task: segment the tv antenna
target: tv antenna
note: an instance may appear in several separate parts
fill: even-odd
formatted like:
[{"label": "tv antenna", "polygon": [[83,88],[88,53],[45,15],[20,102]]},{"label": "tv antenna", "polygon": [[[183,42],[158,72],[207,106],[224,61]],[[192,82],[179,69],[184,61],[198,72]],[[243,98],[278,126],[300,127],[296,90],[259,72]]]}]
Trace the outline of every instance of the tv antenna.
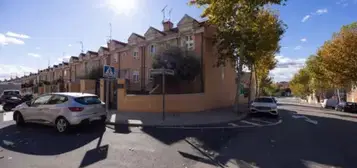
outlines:
[{"label": "tv antenna", "polygon": [[112,39],[112,25],[110,21],[109,26],[109,36],[106,37],[110,38],[108,40],[109,43]]},{"label": "tv antenna", "polygon": [[171,18],[172,7],[169,11],[169,19],[168,19],[170,22]]},{"label": "tv antenna", "polygon": [[167,6],[167,4],[161,11],[163,14],[163,23],[165,20],[165,10]]},{"label": "tv antenna", "polygon": [[83,42],[81,41],[78,42],[81,44],[81,53],[85,52],[84,51],[83,46]]}]

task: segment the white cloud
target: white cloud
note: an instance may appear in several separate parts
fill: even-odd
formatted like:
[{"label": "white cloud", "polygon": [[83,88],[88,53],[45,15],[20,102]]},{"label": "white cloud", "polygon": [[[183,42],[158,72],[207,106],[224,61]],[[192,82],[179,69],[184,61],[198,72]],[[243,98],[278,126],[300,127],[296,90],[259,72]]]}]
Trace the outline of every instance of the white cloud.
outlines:
[{"label": "white cloud", "polygon": [[42,57],[38,54],[34,53],[28,53],[28,56],[31,56],[37,58]]},{"label": "white cloud", "polygon": [[307,40],[306,38],[303,38],[299,41],[304,42],[308,41]]},{"label": "white cloud", "polygon": [[25,72],[27,74],[31,72],[37,72],[37,70],[32,68],[18,65],[10,65],[0,64],[0,80],[8,79],[12,76],[15,77],[16,75],[20,77],[21,75],[22,77]]},{"label": "white cloud", "polygon": [[106,47],[107,49],[108,45],[107,44],[103,44],[103,45],[100,46],[102,47]]},{"label": "white cloud", "polygon": [[39,47],[34,48],[37,50],[38,50],[42,49]]},{"label": "white cloud", "polygon": [[17,38],[28,39],[31,37],[29,36],[24,34],[20,34],[8,31],[6,34],[8,36],[14,37]]},{"label": "white cloud", "polygon": [[321,15],[328,12],[329,11],[325,8],[323,9],[319,9],[315,12],[317,15]]},{"label": "white cloud", "polygon": [[346,3],[342,4],[343,7],[347,7],[348,5],[348,3]]},{"label": "white cloud", "polygon": [[301,21],[302,22],[303,22],[307,21],[310,17],[310,15],[306,15],[306,17],[305,15]]},{"label": "white cloud", "polygon": [[68,47],[72,47],[72,44],[68,44]]},{"label": "white cloud", "polygon": [[302,58],[296,59],[292,59],[287,57],[281,56],[283,55],[279,55],[275,57],[277,59],[278,63],[277,62],[277,67],[270,72],[270,76],[273,77],[274,81],[289,81],[298,70],[302,68],[305,64],[306,59]]},{"label": "white cloud", "polygon": [[293,49],[295,50],[299,50],[303,47],[301,46],[297,46]]},{"label": "white cloud", "polygon": [[24,41],[21,40],[13,37],[4,36],[6,35],[0,33],[0,45],[16,44],[20,45],[24,44]]},{"label": "white cloud", "polygon": [[[105,2],[104,3],[99,5],[99,7],[104,7],[108,8],[115,13],[119,15],[122,14],[126,15],[128,16],[134,14],[136,11],[137,13],[138,5],[138,0],[105,0]],[[141,1],[140,3],[142,3]]]}]

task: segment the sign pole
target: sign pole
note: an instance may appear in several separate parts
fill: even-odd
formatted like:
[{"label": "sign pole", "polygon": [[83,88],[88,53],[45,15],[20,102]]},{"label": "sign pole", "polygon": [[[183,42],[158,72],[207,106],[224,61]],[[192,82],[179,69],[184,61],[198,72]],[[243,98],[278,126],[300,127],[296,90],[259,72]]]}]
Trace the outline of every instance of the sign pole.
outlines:
[{"label": "sign pole", "polygon": [[106,91],[105,95],[106,93],[105,97],[107,98],[105,98],[106,102],[105,100],[106,108],[106,112],[108,115],[109,111],[109,82],[110,82],[108,78],[105,80],[106,84]]},{"label": "sign pole", "polygon": [[163,97],[162,104],[163,102],[162,106],[163,110],[162,117],[164,121],[165,119],[165,68],[163,68],[162,71],[162,99]]}]

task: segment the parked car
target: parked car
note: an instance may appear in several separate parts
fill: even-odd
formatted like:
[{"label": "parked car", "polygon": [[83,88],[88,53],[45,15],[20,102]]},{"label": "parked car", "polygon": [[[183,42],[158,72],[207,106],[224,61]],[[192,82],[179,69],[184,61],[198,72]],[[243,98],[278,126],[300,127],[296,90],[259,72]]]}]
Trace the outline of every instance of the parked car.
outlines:
[{"label": "parked car", "polygon": [[325,108],[330,108],[334,109],[338,104],[338,100],[336,99],[324,99],[321,104],[322,107]]},{"label": "parked car", "polygon": [[342,102],[338,104],[335,108],[336,111],[349,112],[357,112],[357,103],[351,102]]},{"label": "parked car", "polygon": [[17,125],[22,126],[26,123],[29,122],[52,125],[55,126],[56,130],[61,133],[66,131],[72,126],[87,123],[91,123],[92,121],[99,120],[104,123],[107,116],[104,103],[97,96],[93,94],[84,93],[62,92],[64,93],[54,93],[42,95],[31,101],[28,101],[17,106],[14,110],[13,117]]},{"label": "parked car", "polygon": [[21,93],[20,90],[4,90],[1,95],[0,98],[0,104],[1,104],[6,100],[11,98],[14,97],[20,98],[21,97]]},{"label": "parked car", "polygon": [[255,99],[254,100],[250,106],[250,113],[268,113],[274,116],[279,116],[278,110],[277,108],[277,104],[273,97],[260,97]]},{"label": "parked car", "polygon": [[33,96],[34,95],[24,95],[26,96],[18,97],[14,96],[4,100],[3,105],[3,110],[7,112],[8,111],[10,111],[17,106],[23,103],[24,102],[32,100]]}]

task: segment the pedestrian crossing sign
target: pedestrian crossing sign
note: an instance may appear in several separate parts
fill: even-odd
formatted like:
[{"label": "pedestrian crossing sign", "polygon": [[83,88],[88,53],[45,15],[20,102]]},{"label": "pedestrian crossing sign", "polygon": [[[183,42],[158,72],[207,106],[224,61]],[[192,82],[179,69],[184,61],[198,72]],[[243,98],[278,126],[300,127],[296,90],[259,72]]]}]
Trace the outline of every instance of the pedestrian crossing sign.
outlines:
[{"label": "pedestrian crossing sign", "polygon": [[117,77],[115,75],[115,68],[111,66],[107,65],[104,65],[103,70],[103,76],[107,78],[113,78]]}]

